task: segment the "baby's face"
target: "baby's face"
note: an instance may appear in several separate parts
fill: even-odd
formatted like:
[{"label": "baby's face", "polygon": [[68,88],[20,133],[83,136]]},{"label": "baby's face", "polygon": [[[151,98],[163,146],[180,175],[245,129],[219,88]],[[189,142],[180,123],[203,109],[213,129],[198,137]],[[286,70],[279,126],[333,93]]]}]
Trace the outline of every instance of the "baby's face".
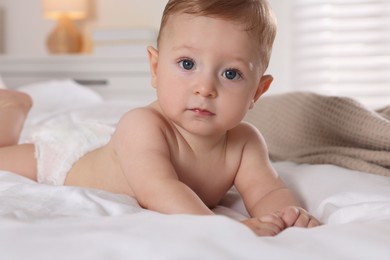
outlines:
[{"label": "baby's face", "polygon": [[224,132],[234,127],[243,119],[253,100],[262,75],[262,71],[257,42],[238,24],[230,21],[208,17],[183,14],[177,14],[170,18],[162,34],[159,45],[158,66],[156,72],[155,85],[160,105],[165,115],[182,128],[198,134],[209,135]]}]

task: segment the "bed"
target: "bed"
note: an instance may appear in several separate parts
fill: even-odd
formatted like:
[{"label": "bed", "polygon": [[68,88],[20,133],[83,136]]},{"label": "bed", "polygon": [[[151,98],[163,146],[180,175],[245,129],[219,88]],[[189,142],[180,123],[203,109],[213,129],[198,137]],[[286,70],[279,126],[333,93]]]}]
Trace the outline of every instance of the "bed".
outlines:
[{"label": "bed", "polygon": [[[272,162],[282,178],[306,208],[325,225],[310,229],[290,228],[275,237],[257,237],[246,227],[236,220],[244,219],[247,213],[237,192],[232,188],[215,210],[216,216],[165,215],[142,209],[133,198],[93,189],[63,186],[57,187],[37,183],[9,172],[0,171],[0,259],[37,259],[84,259],[281,259],[383,259],[390,260],[390,177],[342,167],[332,164],[314,164],[300,163],[284,160]],[[134,98],[127,100],[106,99],[94,91],[71,80],[59,80],[36,83],[18,88],[32,95],[35,105],[29,116],[22,133],[22,142],[38,126],[81,120],[92,120],[115,125],[123,113],[129,109],[146,104],[150,100]]]}]

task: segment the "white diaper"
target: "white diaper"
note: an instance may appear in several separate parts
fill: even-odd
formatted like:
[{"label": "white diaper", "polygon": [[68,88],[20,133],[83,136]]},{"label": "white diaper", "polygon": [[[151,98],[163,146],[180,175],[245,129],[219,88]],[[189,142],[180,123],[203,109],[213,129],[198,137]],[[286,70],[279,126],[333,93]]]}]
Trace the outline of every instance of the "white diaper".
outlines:
[{"label": "white diaper", "polygon": [[37,179],[39,183],[55,185],[63,185],[65,181],[67,174],[75,162],[88,152],[105,145],[109,141],[114,129],[113,127],[93,122],[85,122],[73,123],[63,123],[56,125],[45,126],[33,132],[31,136],[27,142],[34,143],[35,147],[35,156],[37,160],[37,168],[38,172]]}]

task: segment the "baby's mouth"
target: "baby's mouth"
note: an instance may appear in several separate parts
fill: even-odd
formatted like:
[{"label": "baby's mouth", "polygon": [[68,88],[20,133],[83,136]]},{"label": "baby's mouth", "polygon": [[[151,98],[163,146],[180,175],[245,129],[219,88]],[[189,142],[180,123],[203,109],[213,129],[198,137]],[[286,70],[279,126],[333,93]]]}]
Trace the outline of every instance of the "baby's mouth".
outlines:
[{"label": "baby's mouth", "polygon": [[203,116],[214,116],[216,115],[212,112],[206,109],[194,108],[190,109],[188,109],[198,115]]}]

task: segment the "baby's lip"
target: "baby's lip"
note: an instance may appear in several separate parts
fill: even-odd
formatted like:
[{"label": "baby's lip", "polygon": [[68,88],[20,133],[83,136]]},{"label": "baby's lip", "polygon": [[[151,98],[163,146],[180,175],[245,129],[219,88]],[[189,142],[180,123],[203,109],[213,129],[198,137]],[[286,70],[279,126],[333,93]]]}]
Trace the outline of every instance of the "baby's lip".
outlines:
[{"label": "baby's lip", "polygon": [[215,116],[215,113],[212,112],[206,109],[198,108],[190,108],[189,110],[199,115],[206,116]]}]

